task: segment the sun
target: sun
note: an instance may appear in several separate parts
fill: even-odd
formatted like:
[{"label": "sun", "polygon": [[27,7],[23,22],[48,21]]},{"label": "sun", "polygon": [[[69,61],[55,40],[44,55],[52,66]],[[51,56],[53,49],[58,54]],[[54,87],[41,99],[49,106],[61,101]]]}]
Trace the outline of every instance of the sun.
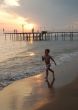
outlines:
[{"label": "sun", "polygon": [[24,27],[28,30],[32,30],[35,26],[34,24],[30,23],[29,23]]}]

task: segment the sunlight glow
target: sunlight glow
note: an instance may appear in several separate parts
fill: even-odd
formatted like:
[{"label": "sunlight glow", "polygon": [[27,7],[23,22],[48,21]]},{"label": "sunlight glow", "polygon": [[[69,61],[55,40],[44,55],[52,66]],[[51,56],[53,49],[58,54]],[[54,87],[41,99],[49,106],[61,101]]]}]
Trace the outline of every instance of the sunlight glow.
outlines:
[{"label": "sunlight glow", "polygon": [[[35,28],[36,25],[32,22],[31,21],[29,22],[29,18],[25,18],[14,13],[11,13],[11,14],[3,10],[0,10],[0,24],[2,24],[2,23],[4,24],[7,25],[7,31],[9,27],[11,29],[11,28],[17,28],[18,30],[22,30],[22,25],[24,25],[24,29],[25,31],[31,31],[33,27]],[[0,27],[3,27],[0,25]],[[4,26],[5,29],[5,26]],[[8,24],[8,25],[7,24]]]},{"label": "sunlight glow", "polygon": [[31,56],[35,56],[35,53],[34,52],[30,52],[29,56],[30,55]]},{"label": "sunlight glow", "polygon": [[29,43],[32,44],[33,44],[33,37],[31,37]]}]

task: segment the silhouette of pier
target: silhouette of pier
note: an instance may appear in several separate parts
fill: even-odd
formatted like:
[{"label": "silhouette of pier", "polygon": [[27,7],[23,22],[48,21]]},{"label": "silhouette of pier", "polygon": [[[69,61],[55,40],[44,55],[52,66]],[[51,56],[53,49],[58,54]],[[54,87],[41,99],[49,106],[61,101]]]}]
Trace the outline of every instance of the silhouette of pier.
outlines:
[{"label": "silhouette of pier", "polygon": [[11,33],[9,32],[4,32],[5,38],[7,38],[7,36],[10,36],[10,39],[14,40],[12,39],[23,40],[30,41],[32,38],[33,41],[37,41],[50,40],[59,40],[60,39],[64,41],[64,40],[68,39],[72,41],[72,39],[73,41],[76,36],[78,39],[78,32],[50,32],[46,31],[42,31],[40,32],[20,32],[22,33],[16,32]]}]

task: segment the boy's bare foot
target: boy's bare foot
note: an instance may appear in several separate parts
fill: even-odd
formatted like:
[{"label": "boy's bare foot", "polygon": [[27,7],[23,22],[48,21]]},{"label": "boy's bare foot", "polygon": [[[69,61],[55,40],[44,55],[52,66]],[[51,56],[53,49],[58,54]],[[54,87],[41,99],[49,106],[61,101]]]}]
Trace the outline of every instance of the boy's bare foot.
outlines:
[{"label": "boy's bare foot", "polygon": [[54,76],[52,83],[51,81],[51,86],[53,86],[55,79],[55,78]]}]

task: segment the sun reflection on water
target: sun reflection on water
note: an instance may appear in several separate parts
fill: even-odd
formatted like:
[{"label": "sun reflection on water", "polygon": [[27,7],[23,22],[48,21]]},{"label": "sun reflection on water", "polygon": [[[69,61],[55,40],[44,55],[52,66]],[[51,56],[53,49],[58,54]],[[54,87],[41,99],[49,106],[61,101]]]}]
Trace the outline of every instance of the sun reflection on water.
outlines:
[{"label": "sun reflection on water", "polygon": [[35,53],[34,52],[30,52],[29,55],[30,56],[35,56]]}]

